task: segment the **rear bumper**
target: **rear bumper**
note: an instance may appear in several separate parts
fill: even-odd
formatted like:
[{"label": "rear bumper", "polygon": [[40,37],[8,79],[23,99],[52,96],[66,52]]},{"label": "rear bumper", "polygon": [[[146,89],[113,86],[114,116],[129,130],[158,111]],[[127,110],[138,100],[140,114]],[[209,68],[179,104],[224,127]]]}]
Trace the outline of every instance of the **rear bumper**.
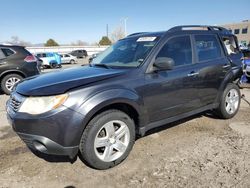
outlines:
[{"label": "rear bumper", "polygon": [[18,135],[24,142],[29,148],[42,153],[53,155],[57,155],[70,156],[68,157],[73,158],[77,155],[78,151],[78,146],[72,147],[64,147],[46,137],[42,136],[27,134],[17,132]]}]

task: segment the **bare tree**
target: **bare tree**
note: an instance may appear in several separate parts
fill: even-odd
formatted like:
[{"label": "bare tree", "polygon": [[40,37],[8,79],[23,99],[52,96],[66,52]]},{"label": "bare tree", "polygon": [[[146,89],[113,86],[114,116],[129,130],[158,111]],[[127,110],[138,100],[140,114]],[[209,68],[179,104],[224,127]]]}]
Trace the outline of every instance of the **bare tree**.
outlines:
[{"label": "bare tree", "polygon": [[15,44],[16,45],[27,46],[31,46],[33,45],[29,42],[22,40],[17,36],[12,36],[10,41],[7,41],[7,43]]},{"label": "bare tree", "polygon": [[72,42],[71,45],[74,46],[88,46],[89,44],[90,43],[80,40],[75,41],[77,42]]},{"label": "bare tree", "polygon": [[118,26],[118,28],[117,26],[111,34],[111,40],[113,43],[125,37],[125,32],[123,27],[122,26]]}]

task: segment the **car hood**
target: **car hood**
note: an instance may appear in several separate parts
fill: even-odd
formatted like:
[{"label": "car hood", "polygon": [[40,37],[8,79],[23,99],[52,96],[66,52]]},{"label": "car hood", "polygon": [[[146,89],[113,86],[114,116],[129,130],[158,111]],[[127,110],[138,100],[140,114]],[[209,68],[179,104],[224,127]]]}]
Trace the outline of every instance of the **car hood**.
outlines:
[{"label": "car hood", "polygon": [[107,69],[99,67],[94,67],[85,66],[78,68],[72,68],[64,70],[44,74],[34,77],[29,78],[18,84],[15,91],[23,95],[30,96],[45,96],[61,94],[66,92],[71,89],[82,86],[92,83],[111,78],[119,76],[126,73],[126,69]]}]

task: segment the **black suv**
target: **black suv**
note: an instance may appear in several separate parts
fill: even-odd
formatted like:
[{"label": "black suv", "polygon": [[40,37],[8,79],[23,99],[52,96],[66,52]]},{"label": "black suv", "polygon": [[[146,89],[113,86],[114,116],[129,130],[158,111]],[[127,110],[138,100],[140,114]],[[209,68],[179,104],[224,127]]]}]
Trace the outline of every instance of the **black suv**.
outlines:
[{"label": "black suv", "polygon": [[[79,152],[81,157],[86,164],[97,169],[106,169],[117,165],[127,157],[133,146],[137,134],[142,136],[150,129],[208,110],[212,110],[223,119],[232,118],[237,112],[240,105],[240,92],[236,82],[242,73],[241,64],[242,55],[239,50],[236,37],[222,27],[200,26],[178,26],[166,32],[142,33],[133,34],[121,40],[96,57],[91,64],[78,68],[45,74],[18,84],[7,103],[7,116],[14,130],[28,146],[33,150],[48,154],[66,155],[73,159]],[[231,47],[229,53],[225,45],[230,43]]]},{"label": "black suv", "polygon": [[78,58],[83,58],[88,56],[87,51],[85,50],[75,50],[70,53],[70,54]]},{"label": "black suv", "polygon": [[9,94],[15,85],[23,79],[27,77],[36,75],[40,73],[40,70],[36,58],[22,46],[4,45],[0,45],[0,75],[1,89],[2,89],[4,93]]}]

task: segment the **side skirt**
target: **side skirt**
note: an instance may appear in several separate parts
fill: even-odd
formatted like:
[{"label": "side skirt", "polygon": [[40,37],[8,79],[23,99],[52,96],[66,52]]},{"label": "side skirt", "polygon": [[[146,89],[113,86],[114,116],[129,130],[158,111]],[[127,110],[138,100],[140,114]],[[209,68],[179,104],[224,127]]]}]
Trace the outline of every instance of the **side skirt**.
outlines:
[{"label": "side skirt", "polygon": [[139,134],[142,136],[144,136],[147,131],[154,128],[165,125],[169,123],[177,121],[181,119],[183,119],[196,114],[209,110],[217,108],[219,105],[218,103],[214,103],[200,108],[192,111],[181,114],[177,116],[175,116],[165,119],[155,122],[145,125],[147,126],[141,127],[139,129]]}]

